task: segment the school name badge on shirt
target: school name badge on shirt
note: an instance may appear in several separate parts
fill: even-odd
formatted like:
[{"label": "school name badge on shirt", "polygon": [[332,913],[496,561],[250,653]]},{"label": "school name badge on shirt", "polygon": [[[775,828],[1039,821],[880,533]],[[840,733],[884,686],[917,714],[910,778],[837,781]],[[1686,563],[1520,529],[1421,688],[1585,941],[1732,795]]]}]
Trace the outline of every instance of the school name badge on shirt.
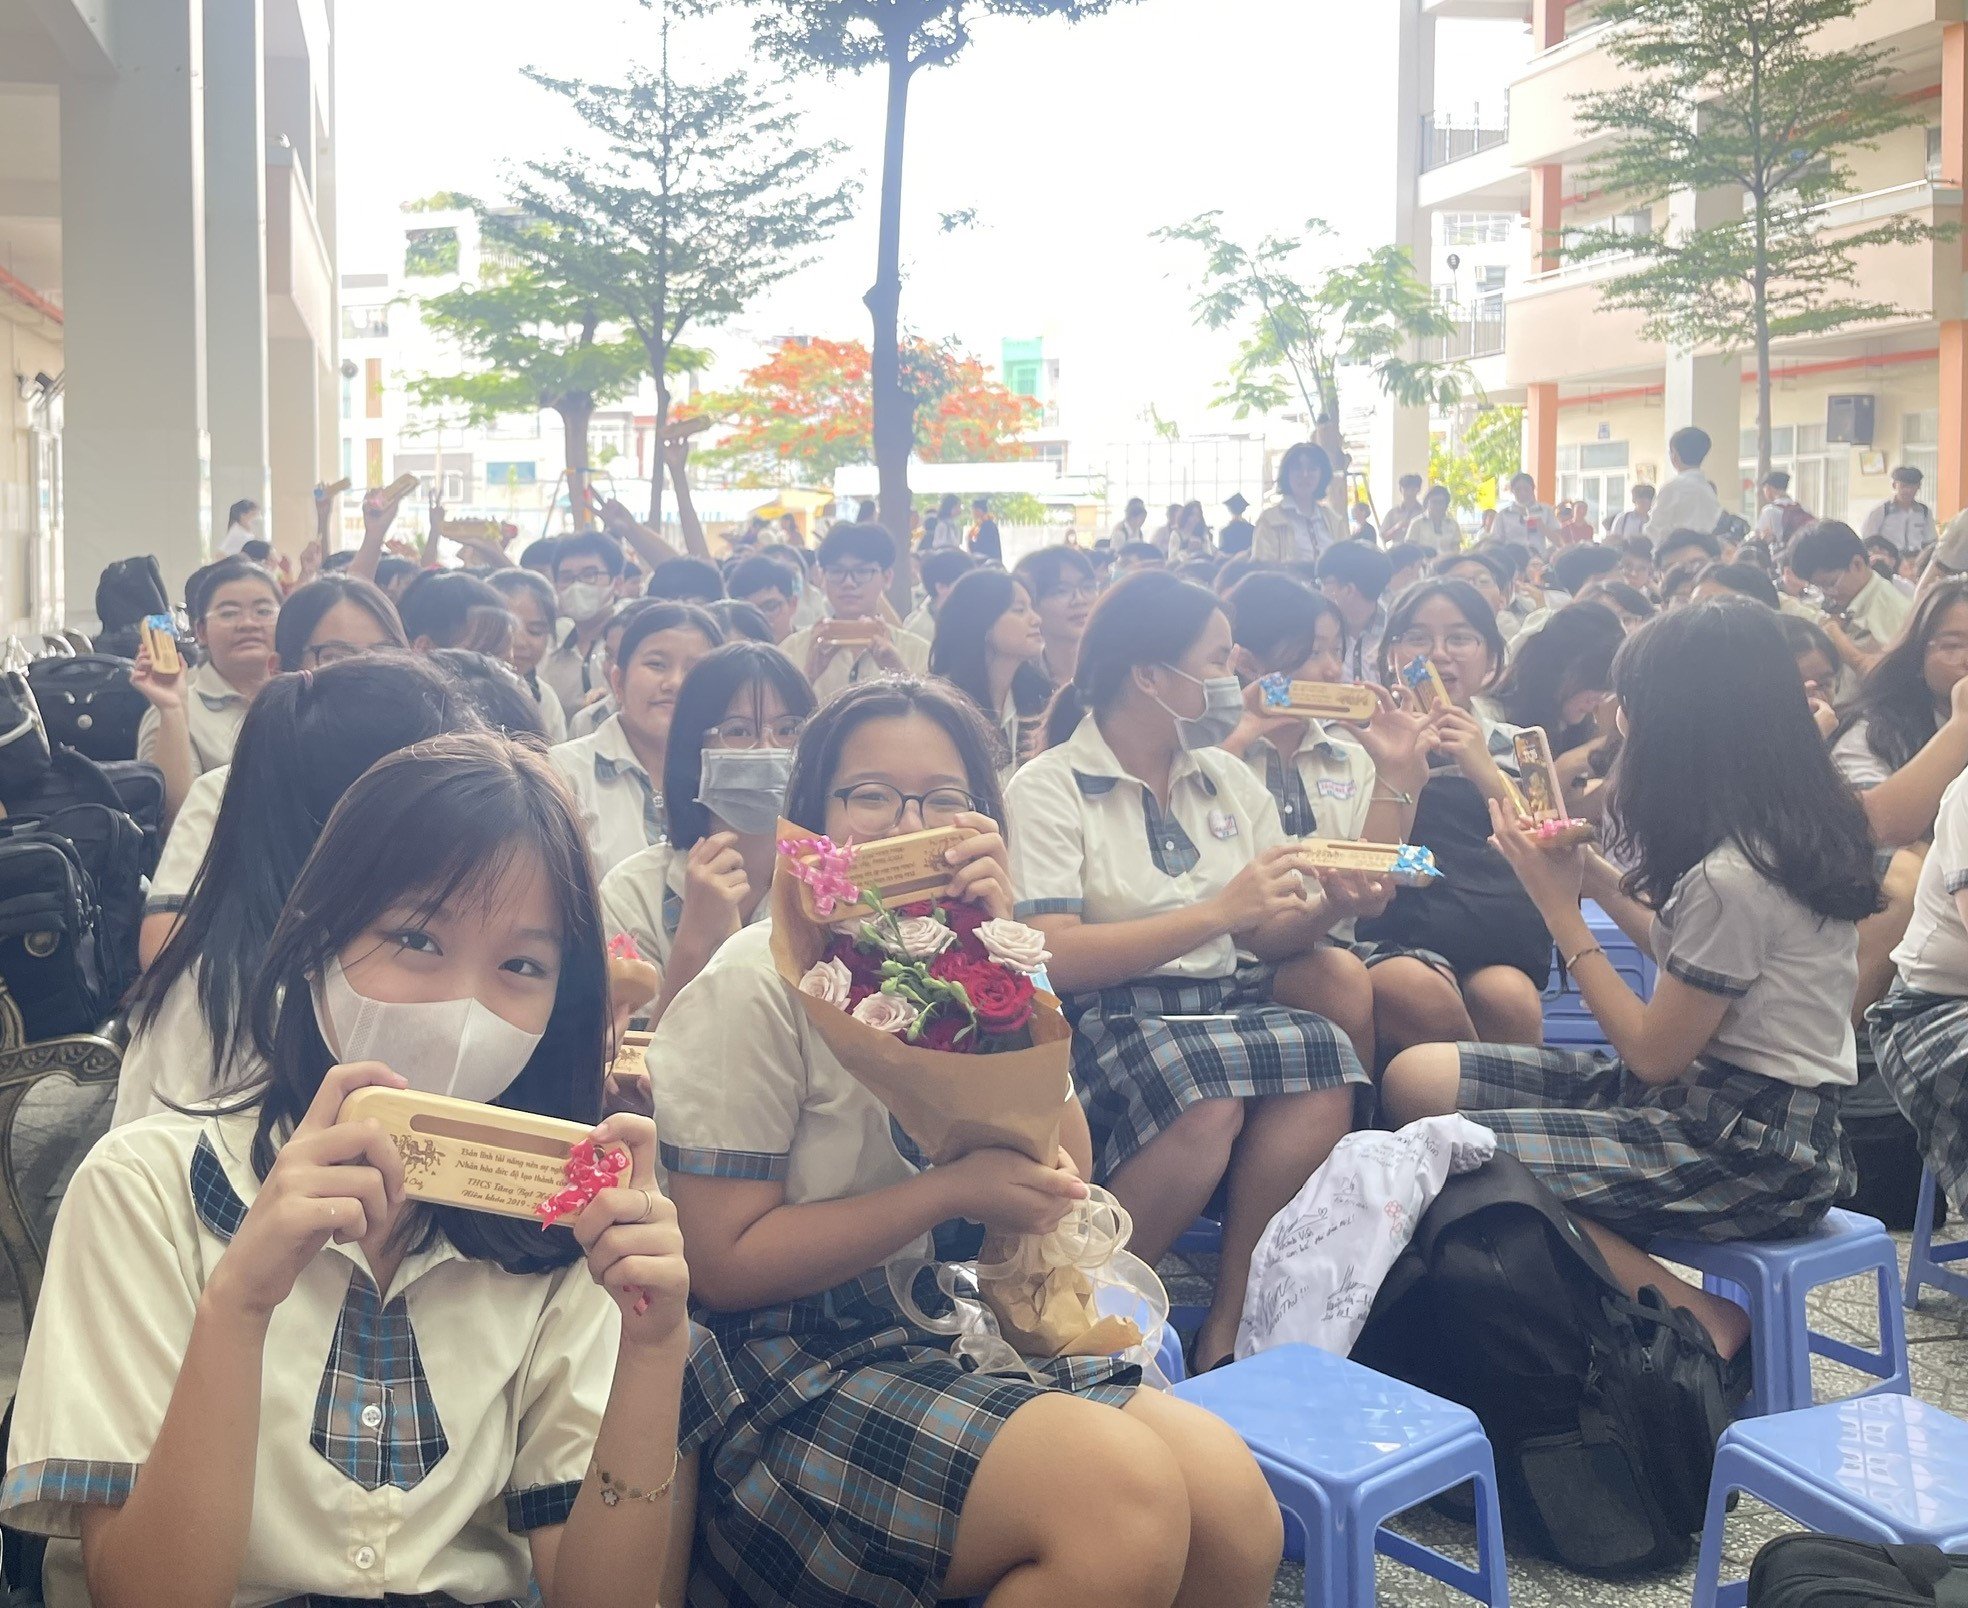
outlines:
[{"label": "school name badge on shirt", "polygon": [[1221,810],[1211,810],[1207,818],[1208,829],[1213,837],[1220,841],[1226,841],[1236,837],[1239,832],[1239,825],[1235,815]]}]

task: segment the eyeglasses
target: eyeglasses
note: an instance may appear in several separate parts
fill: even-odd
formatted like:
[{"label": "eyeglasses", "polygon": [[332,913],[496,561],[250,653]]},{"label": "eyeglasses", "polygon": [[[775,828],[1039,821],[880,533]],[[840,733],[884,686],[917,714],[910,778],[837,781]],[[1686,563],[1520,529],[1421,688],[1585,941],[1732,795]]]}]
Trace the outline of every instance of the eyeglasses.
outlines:
[{"label": "eyeglasses", "polygon": [[227,604],[221,605],[209,611],[210,617],[222,624],[234,626],[249,620],[261,624],[273,621],[279,613],[279,605],[271,601],[263,601],[253,605]]},{"label": "eyeglasses", "polygon": [[369,650],[363,647],[341,641],[327,641],[305,647],[302,656],[303,664],[309,668],[320,668],[355,657]]},{"label": "eyeglasses", "polygon": [[917,805],[926,828],[952,825],[958,815],[978,810],[978,803],[966,790],[950,787],[935,788],[924,794],[910,795],[885,784],[865,783],[837,790],[831,796],[842,804],[849,828],[859,836],[885,833],[900,825],[910,803]]},{"label": "eyeglasses", "polygon": [[[703,740],[727,748],[744,749],[760,747],[761,729],[757,721],[741,717],[734,717],[708,729]],[[795,744],[804,724],[802,717],[788,716],[765,723],[763,728],[765,745],[775,748],[790,748]]]},{"label": "eyeglasses", "polygon": [[848,587],[858,587],[877,580],[883,572],[882,566],[874,565],[836,566],[827,568],[823,573],[828,580],[839,586]]},{"label": "eyeglasses", "polygon": [[1041,594],[1040,600],[1046,602],[1065,600],[1075,602],[1090,601],[1097,596],[1098,588],[1093,582],[1084,581],[1071,586],[1059,586],[1048,590]]},{"label": "eyeglasses", "polygon": [[1431,632],[1421,629],[1407,631],[1397,641],[1396,646],[1402,653],[1410,655],[1424,655],[1433,653],[1438,646],[1451,655],[1470,654],[1487,648],[1487,642],[1481,634],[1471,629],[1452,629],[1439,639]]},{"label": "eyeglasses", "polygon": [[613,579],[604,565],[598,564],[582,568],[573,573],[561,572],[558,578],[559,584],[563,586],[575,584],[609,584]]}]

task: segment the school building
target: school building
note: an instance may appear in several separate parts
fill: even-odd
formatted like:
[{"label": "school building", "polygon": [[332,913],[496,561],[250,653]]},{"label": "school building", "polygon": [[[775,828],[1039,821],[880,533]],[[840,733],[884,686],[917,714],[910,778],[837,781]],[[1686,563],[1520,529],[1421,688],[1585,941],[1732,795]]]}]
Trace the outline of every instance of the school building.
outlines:
[{"label": "school building", "polygon": [[[1626,503],[1631,484],[1667,476],[1666,437],[1682,425],[1701,425],[1718,445],[1706,467],[1726,503],[1754,504],[1755,359],[1667,348],[1640,337],[1640,314],[1605,309],[1599,287],[1627,258],[1563,259],[1565,238],[1606,224],[1635,234],[1711,218],[1740,203],[1734,194],[1677,192],[1640,207],[1593,193],[1584,175],[1601,147],[1579,130],[1576,97],[1617,87],[1624,70],[1606,49],[1609,27],[1581,0],[1400,0],[1396,233],[1453,311],[1458,331],[1437,355],[1464,357],[1490,399],[1526,405],[1525,464],[1544,499],[1585,497],[1601,519]],[[1889,470],[1908,463],[1924,471],[1923,498],[1943,520],[1968,504],[1968,328],[1963,241],[1874,248],[1859,257],[1860,294],[1901,309],[1895,318],[1778,344],[1773,360],[1773,466],[1791,471],[1794,495],[1812,511],[1853,521],[1889,495]],[[1968,12],[1961,0],[1864,0],[1854,16],[1823,31],[1827,49],[1869,43],[1888,52],[1895,89],[1922,114],[1915,124],[1852,156],[1853,187],[1823,208],[1831,230],[1909,213],[1937,224],[1959,224],[1968,151]],[[1472,87],[1457,73],[1457,43],[1479,27],[1523,39],[1523,61],[1507,83]],[[1392,423],[1395,462],[1426,463],[1430,422],[1426,409],[1399,409]]]},{"label": "school building", "polygon": [[312,488],[338,460],[333,0],[0,0],[0,463],[0,630],[32,630],[91,615],[95,578],[110,559],[154,551],[174,586],[203,559],[209,534],[235,500],[251,498],[266,507],[268,533],[295,550],[313,534]]}]

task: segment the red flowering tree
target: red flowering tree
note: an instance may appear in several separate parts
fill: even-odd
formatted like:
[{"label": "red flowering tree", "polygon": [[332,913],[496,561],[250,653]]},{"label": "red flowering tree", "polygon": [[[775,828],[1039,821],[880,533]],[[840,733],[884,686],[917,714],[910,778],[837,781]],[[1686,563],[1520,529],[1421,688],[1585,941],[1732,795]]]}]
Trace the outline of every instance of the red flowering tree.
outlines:
[{"label": "red flowering tree", "polygon": [[[745,479],[771,484],[827,482],[843,466],[871,461],[874,452],[871,356],[864,342],[811,338],[786,341],[763,363],[748,372],[734,390],[700,399],[697,407],[728,426],[728,437],[700,457],[729,467]],[[915,402],[914,435],[917,454],[925,461],[1006,461],[1027,455],[1019,437],[1037,421],[1037,404],[1004,388],[977,358],[953,345],[910,338],[902,344],[904,383]]]}]

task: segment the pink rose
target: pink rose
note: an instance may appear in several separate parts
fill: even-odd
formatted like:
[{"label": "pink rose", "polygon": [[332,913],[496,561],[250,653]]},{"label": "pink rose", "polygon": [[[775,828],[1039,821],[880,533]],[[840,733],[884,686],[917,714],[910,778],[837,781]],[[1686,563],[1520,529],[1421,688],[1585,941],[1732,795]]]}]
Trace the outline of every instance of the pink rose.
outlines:
[{"label": "pink rose", "polygon": [[1038,930],[1016,921],[999,918],[985,922],[976,929],[976,936],[990,959],[1009,970],[1029,976],[1041,969],[1050,958],[1044,934]]},{"label": "pink rose", "polygon": [[880,1032],[899,1035],[905,1033],[914,1023],[918,1014],[916,1007],[898,996],[876,992],[861,1000],[852,1011],[853,1019]]},{"label": "pink rose", "polygon": [[925,959],[936,956],[957,942],[957,936],[949,926],[932,916],[902,918],[897,921],[893,933],[878,929],[885,945],[894,950],[898,945],[900,958]]},{"label": "pink rose", "polygon": [[852,989],[852,979],[847,967],[837,959],[827,959],[816,964],[802,977],[798,986],[801,992],[838,1008],[846,1008]]}]

